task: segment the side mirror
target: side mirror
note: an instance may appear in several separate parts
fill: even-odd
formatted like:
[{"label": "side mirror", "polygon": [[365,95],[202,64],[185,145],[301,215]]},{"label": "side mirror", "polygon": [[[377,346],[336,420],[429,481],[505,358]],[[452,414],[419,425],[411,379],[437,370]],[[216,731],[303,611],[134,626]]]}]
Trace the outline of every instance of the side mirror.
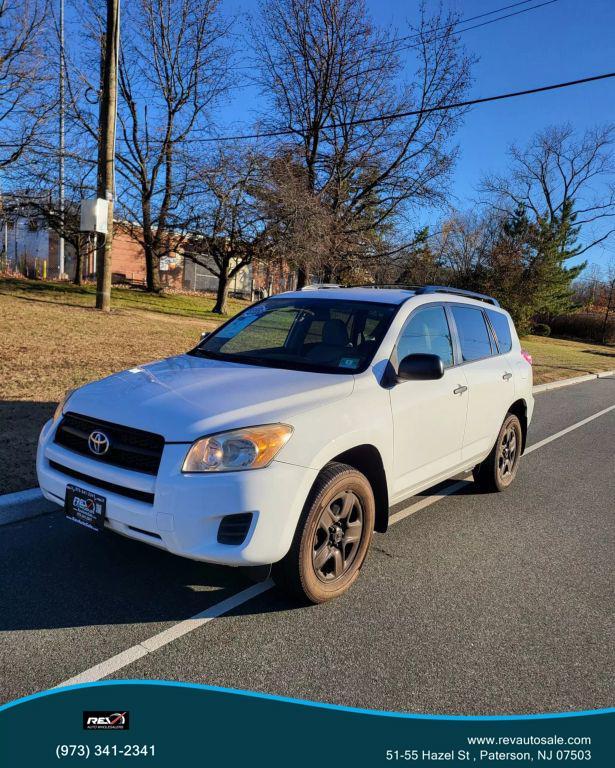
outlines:
[{"label": "side mirror", "polygon": [[402,359],[399,365],[397,376],[398,381],[413,380],[434,380],[442,378],[444,374],[444,366],[441,359],[438,355],[419,353],[409,355]]},{"label": "side mirror", "polygon": [[200,340],[202,341],[207,338],[210,334],[210,332],[202,332],[200,336]]}]

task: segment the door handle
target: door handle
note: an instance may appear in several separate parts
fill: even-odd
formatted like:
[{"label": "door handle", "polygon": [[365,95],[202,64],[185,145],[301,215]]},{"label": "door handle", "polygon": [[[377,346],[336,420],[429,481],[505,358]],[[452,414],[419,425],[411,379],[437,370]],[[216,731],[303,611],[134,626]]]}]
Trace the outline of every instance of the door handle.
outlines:
[{"label": "door handle", "polygon": [[466,386],[460,385],[455,389],[453,391],[454,394],[463,394],[469,388]]},{"label": "door handle", "polygon": [[502,377],[503,380],[507,381],[511,379],[513,374],[510,372],[505,372]]}]

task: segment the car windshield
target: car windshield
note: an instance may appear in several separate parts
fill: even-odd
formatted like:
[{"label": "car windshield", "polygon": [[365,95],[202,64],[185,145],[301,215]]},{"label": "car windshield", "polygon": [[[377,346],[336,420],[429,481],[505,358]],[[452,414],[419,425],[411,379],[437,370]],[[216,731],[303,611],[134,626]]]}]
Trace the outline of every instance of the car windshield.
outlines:
[{"label": "car windshield", "polygon": [[272,298],[251,307],[218,329],[198,345],[191,354],[231,361],[265,366],[338,373],[357,373],[365,370],[371,361],[398,306],[383,303],[348,300],[296,298]]}]

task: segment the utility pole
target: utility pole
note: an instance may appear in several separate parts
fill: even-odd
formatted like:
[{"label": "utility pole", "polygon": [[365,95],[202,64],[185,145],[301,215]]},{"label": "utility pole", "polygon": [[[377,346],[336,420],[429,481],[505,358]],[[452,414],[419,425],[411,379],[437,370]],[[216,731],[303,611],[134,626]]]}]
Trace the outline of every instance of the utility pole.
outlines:
[{"label": "utility pole", "polygon": [[65,68],[64,31],[64,0],[60,0],[59,28],[60,40],[59,97],[59,202],[60,224],[59,251],[59,276],[61,279],[65,271],[65,244],[63,235],[64,231],[65,203],[64,165],[65,143]]},{"label": "utility pole", "polygon": [[107,9],[106,30],[103,42],[102,89],[99,105],[99,134],[98,159],[97,196],[108,201],[107,234],[97,235],[97,281],[96,308],[106,312],[110,311],[111,285],[111,253],[113,237],[113,215],[115,188],[115,144],[117,101],[117,75],[119,56],[119,10],[120,0],[106,0]]}]

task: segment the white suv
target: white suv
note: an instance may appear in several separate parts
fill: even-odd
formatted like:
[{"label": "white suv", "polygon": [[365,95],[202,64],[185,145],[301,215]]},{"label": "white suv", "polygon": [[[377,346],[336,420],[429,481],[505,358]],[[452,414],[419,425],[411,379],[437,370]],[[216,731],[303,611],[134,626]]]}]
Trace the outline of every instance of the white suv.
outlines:
[{"label": "white suv", "polygon": [[491,298],[436,285],[413,289],[317,288],[282,294],[257,303],[215,330],[187,354],[127,370],[69,392],[41,433],[37,459],[38,480],[46,498],[64,506],[67,517],[94,530],[107,529],[192,559],[237,566],[273,564],[275,581],[315,603],[340,595],[354,582],[365,559],[374,531],[386,531],[390,506],[454,475],[471,470],[483,488],[502,491],[514,480],[533,410],[532,375],[509,315]]}]

